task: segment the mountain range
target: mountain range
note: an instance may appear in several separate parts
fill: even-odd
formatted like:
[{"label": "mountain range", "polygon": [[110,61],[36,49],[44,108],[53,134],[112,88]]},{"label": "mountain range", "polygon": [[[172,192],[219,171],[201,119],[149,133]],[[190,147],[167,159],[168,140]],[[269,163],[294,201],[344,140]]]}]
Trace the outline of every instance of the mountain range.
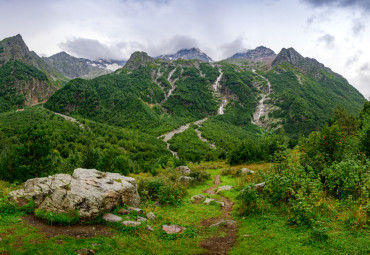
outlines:
[{"label": "mountain range", "polygon": [[[283,49],[277,54],[270,49],[262,46],[236,54],[223,61],[215,62],[203,52],[196,48],[179,50],[177,53],[153,58],[144,52],[135,52],[121,69],[123,62],[115,61],[91,60],[73,57],[64,52],[48,57],[41,58],[28,49],[21,36],[17,35],[0,41],[0,112],[40,103],[46,101],[45,107],[53,111],[69,115],[78,116],[113,125],[143,130],[154,135],[160,135],[188,122],[208,118],[203,127],[207,138],[220,147],[229,147],[234,138],[243,134],[260,133],[262,129],[274,131],[282,129],[289,135],[293,137],[308,133],[323,126],[336,106],[341,105],[350,113],[354,114],[358,113],[365,98],[340,75],[335,73],[314,59],[304,57],[292,48]],[[226,136],[229,130],[238,130],[239,134],[227,139],[212,132],[212,128],[223,131]]]}]

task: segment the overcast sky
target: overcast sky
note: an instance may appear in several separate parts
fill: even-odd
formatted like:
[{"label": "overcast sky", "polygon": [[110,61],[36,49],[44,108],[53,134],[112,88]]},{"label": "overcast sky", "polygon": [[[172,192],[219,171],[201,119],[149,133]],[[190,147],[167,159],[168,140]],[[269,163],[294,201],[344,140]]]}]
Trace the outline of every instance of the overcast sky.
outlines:
[{"label": "overcast sky", "polygon": [[314,58],[341,74],[367,98],[370,98],[370,0],[0,0],[0,38],[21,34],[29,48],[41,55],[51,55],[64,50],[74,56],[95,59],[101,58],[116,59],[127,59],[133,51],[142,50],[153,56],[174,52],[182,48],[198,47],[215,60],[226,58],[237,52],[263,45],[272,49],[277,53],[283,48],[293,47],[304,56]]}]

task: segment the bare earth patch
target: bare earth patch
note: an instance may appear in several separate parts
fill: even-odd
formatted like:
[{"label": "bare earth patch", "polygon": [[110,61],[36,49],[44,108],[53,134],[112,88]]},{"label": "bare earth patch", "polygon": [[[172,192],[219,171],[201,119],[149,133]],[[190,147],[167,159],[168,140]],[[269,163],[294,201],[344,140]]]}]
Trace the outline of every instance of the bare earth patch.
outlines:
[{"label": "bare earth patch", "polygon": [[110,236],[113,234],[110,229],[106,226],[101,224],[89,225],[77,225],[67,226],[55,225],[51,225],[44,221],[35,217],[34,215],[27,215],[21,218],[27,224],[34,227],[39,231],[45,234],[49,238],[61,235],[68,236],[76,238],[89,238],[97,236]]}]

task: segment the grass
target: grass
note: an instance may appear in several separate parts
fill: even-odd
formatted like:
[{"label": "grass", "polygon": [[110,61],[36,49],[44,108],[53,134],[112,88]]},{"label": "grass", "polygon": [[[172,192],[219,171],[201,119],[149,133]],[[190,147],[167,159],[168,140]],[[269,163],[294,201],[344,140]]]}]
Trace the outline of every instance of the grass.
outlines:
[{"label": "grass", "polygon": [[[203,228],[201,224],[202,220],[213,217],[218,217],[222,214],[219,205],[212,204],[208,205],[191,203],[190,198],[213,186],[214,177],[219,174],[225,169],[230,169],[230,175],[221,175],[222,182],[219,186],[229,185],[235,187],[229,191],[224,191],[220,194],[231,199],[235,204],[232,218],[238,222],[238,238],[236,243],[229,253],[234,255],[241,254],[370,254],[370,243],[369,232],[367,228],[357,229],[348,225],[350,216],[356,205],[341,204],[333,199],[327,201],[330,215],[326,226],[328,239],[320,238],[320,231],[304,226],[288,226],[287,221],[288,210],[282,206],[278,207],[264,201],[259,201],[259,211],[245,216],[239,214],[240,203],[237,198],[239,192],[247,183],[263,181],[263,173],[267,173],[271,164],[256,164],[233,167],[229,167],[222,162],[208,162],[206,163],[189,165],[194,169],[205,169],[211,175],[211,179],[202,184],[188,189],[188,193],[179,206],[155,206],[147,204],[142,207],[144,213],[155,212],[156,220],[145,222],[140,228],[128,230],[112,228],[113,235],[109,237],[100,236],[84,239],[61,236],[49,238],[32,227],[20,220],[23,214],[7,215],[0,220],[0,236],[2,240],[0,244],[0,254],[74,254],[78,250],[84,248],[93,250],[98,254],[200,254],[206,251],[199,247],[199,243],[206,238],[224,235],[215,228]],[[162,224],[176,224],[187,226],[190,234],[186,236],[179,236],[175,238],[167,238],[161,233]],[[245,167],[255,171],[254,175],[239,176],[233,174],[238,170]],[[9,183],[0,181],[0,192],[8,191],[13,188]],[[151,225],[154,229],[153,233],[147,230],[145,225]],[[220,199],[220,195],[207,195],[206,196]],[[141,174],[142,178],[149,177]]]}]

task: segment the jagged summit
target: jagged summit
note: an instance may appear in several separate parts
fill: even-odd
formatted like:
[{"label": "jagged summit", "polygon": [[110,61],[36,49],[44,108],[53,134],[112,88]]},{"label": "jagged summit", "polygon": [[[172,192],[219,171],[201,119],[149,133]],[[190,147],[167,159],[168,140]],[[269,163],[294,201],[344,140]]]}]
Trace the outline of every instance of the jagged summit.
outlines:
[{"label": "jagged summit", "polygon": [[244,52],[237,53],[227,59],[246,59],[254,61],[263,60],[272,59],[276,57],[276,53],[272,50],[264,46],[259,46],[258,48],[252,49],[247,50]]},{"label": "jagged summit", "polygon": [[206,62],[211,62],[213,61],[207,54],[203,52],[198,48],[190,48],[188,49],[182,49],[178,51],[174,54],[162,55],[155,58],[158,59],[162,59],[166,61],[181,59],[191,60],[192,59],[197,59]]},{"label": "jagged summit", "polygon": [[330,68],[326,67],[315,59],[306,57],[304,57],[293,48],[291,47],[287,49],[283,48],[276,57],[272,64],[273,66],[277,66],[284,63],[289,63],[294,66],[300,69],[304,72],[316,73],[320,70],[323,69],[327,71],[327,72],[334,73]]},{"label": "jagged summit", "polygon": [[132,54],[129,59],[126,63],[124,67],[124,68],[132,70],[136,69],[141,66],[145,66],[147,62],[148,63],[154,63],[154,59],[151,57],[145,52],[135,51],[137,52],[132,53]]}]

